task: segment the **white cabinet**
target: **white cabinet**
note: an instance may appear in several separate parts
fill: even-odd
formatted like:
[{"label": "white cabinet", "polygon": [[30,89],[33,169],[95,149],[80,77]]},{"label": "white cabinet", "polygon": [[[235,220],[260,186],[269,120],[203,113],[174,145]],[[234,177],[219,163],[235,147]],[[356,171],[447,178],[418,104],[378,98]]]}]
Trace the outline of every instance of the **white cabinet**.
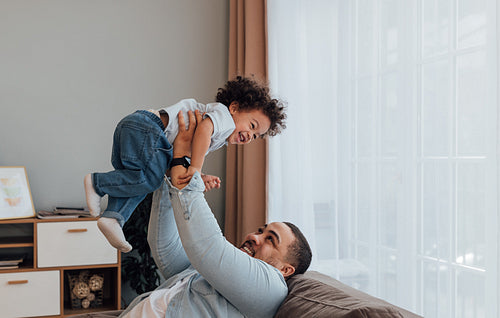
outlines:
[{"label": "white cabinet", "polygon": [[[27,218],[25,219],[0,220],[0,253],[1,257],[24,258],[18,268],[0,268],[0,318],[17,317],[64,317],[91,312],[121,309],[121,254],[111,246],[97,228],[97,218],[61,219],[47,219]],[[98,275],[103,278],[103,287],[99,294],[100,303],[92,308],[75,305],[76,299],[71,297],[70,280],[82,274]],[[96,293],[95,299],[99,298]]]},{"label": "white cabinet", "polygon": [[77,221],[73,222],[65,222],[37,223],[37,246],[38,254],[37,263],[39,268],[58,266],[73,266],[86,265],[109,264],[117,263],[118,253],[116,249],[111,246],[103,235],[98,229],[96,221]]},{"label": "white cabinet", "polygon": [[50,271],[23,272],[15,273],[8,273],[0,274],[0,303],[2,303],[1,316],[5,318],[16,317],[44,316],[53,315],[60,315],[60,273],[57,269]]}]

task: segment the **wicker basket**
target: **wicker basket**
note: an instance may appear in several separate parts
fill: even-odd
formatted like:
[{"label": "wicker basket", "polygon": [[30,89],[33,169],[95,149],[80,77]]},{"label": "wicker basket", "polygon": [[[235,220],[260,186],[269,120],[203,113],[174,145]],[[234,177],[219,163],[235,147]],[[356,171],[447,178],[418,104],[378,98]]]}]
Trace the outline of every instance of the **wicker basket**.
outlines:
[{"label": "wicker basket", "polygon": [[77,272],[67,273],[69,285],[69,289],[72,309],[78,309],[97,308],[103,306],[103,296],[104,276],[100,273],[92,273],[87,270]]}]

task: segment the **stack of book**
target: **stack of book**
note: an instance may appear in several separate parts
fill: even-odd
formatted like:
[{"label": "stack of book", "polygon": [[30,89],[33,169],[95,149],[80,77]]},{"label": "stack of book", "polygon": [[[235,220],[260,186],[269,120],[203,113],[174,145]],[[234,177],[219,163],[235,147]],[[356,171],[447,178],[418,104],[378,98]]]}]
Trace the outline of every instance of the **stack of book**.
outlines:
[{"label": "stack of book", "polygon": [[90,212],[86,210],[83,208],[73,208],[61,207],[57,207],[52,211],[38,211],[37,213],[37,217],[41,219],[67,218],[90,217],[91,217]]},{"label": "stack of book", "polygon": [[20,263],[22,263],[23,259],[24,258],[19,258],[11,259],[8,258],[4,259],[0,259],[0,270],[9,269],[14,269],[19,268]]}]

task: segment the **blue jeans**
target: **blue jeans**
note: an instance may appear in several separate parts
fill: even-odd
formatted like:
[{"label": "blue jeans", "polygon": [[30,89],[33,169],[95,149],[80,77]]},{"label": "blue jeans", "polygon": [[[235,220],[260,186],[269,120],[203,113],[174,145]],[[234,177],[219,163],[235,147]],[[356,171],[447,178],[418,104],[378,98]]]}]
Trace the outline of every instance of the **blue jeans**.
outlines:
[{"label": "blue jeans", "polygon": [[172,155],[172,147],[165,136],[163,123],[159,117],[149,111],[139,110],[127,116],[120,121],[114,132],[111,163],[115,170],[104,173],[93,173],[92,178],[95,191],[101,196],[108,194],[108,206],[101,216],[117,219],[121,226],[127,221],[134,210],[147,194],[156,190],[162,184],[164,174],[170,166]]}]

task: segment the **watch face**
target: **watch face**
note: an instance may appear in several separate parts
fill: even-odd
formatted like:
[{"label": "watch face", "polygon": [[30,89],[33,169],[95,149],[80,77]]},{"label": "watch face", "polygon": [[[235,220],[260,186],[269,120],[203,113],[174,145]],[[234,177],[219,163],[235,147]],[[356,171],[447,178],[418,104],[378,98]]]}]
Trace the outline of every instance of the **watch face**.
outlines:
[{"label": "watch face", "polygon": [[183,161],[182,165],[186,168],[187,168],[191,165],[190,164],[186,158],[186,157],[181,158],[183,159]]}]

